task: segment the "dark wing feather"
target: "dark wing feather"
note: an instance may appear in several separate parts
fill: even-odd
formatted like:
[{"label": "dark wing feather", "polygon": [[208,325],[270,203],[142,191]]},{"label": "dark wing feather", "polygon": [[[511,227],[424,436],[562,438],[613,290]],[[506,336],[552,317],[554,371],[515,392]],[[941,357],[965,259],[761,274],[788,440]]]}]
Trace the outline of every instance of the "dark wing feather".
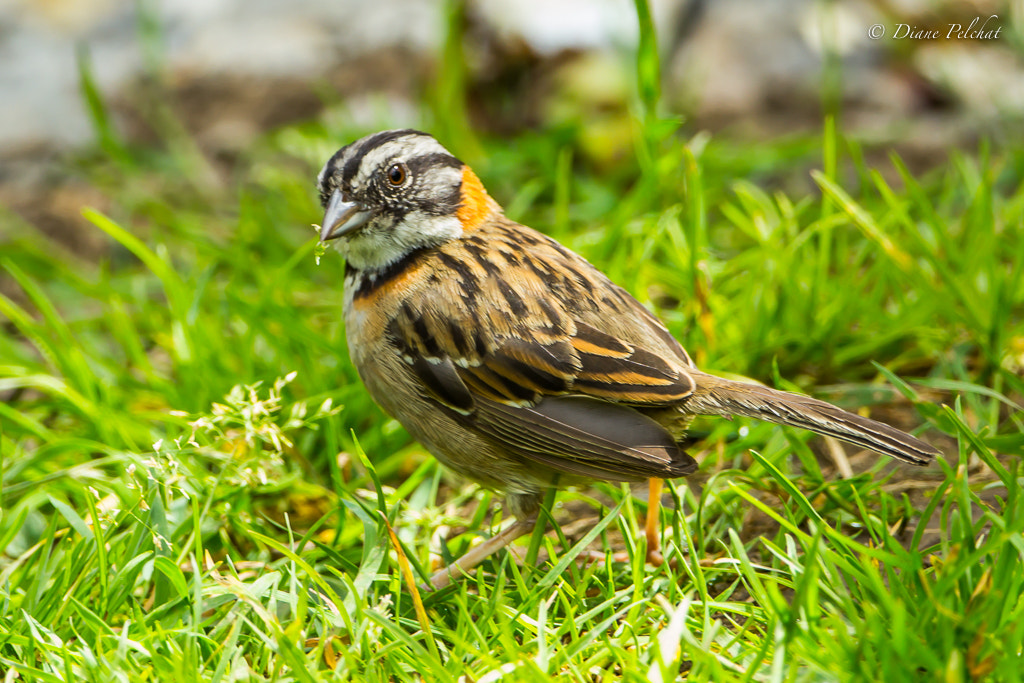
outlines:
[{"label": "dark wing feather", "polygon": [[462,414],[469,414],[475,409],[476,403],[474,396],[459,376],[454,365],[448,360],[429,360],[421,356],[408,356],[411,360],[411,364],[415,373],[424,384],[431,397],[455,411]]},{"label": "dark wing feather", "polygon": [[571,342],[579,357],[581,366],[573,386],[575,392],[633,405],[663,406],[678,402],[693,392],[695,383],[684,367],[671,364],[656,354],[623,341],[578,321]]},{"label": "dark wing feather", "polygon": [[554,469],[573,474],[615,481],[634,481],[656,476],[668,478],[691,474],[697,467],[696,462],[680,448],[670,434],[654,420],[633,409],[586,396],[546,397],[533,406],[520,408],[489,401],[480,401],[478,426],[483,432],[499,438],[505,443],[515,443],[519,452]]}]

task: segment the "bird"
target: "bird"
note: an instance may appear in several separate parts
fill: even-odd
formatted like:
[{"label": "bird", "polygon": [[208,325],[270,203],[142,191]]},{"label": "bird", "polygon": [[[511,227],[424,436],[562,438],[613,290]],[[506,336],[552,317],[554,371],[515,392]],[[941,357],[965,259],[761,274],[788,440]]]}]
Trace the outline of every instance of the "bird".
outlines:
[{"label": "bird", "polygon": [[446,467],[488,488],[505,493],[504,506],[516,521],[431,577],[431,586],[439,589],[534,528],[545,492],[554,487],[597,480],[657,482],[694,473],[699,465],[685,450],[687,430],[694,416],[744,416],[815,432],[916,465],[926,465],[941,453],[933,446],[900,430],[811,397],[704,373],[657,316],[586,260],[547,235],[509,219],[472,170],[427,133],[411,129],[378,131],[342,147],[325,163],[316,180],[323,214],[319,243],[332,243],[345,258],[343,309],[345,334],[352,363],[373,400]]}]

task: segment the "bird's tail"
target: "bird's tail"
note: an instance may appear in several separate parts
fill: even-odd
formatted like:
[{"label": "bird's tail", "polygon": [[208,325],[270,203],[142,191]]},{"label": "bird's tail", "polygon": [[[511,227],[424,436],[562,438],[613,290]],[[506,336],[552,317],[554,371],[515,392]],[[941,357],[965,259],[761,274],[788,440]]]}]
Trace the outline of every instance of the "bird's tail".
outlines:
[{"label": "bird's tail", "polygon": [[686,399],[685,408],[688,413],[710,415],[742,415],[778,424],[795,426],[875,451],[914,465],[926,465],[941,453],[936,448],[891,426],[848,412],[826,402],[805,396],[748,383],[734,381],[695,372],[696,388],[693,394]]}]

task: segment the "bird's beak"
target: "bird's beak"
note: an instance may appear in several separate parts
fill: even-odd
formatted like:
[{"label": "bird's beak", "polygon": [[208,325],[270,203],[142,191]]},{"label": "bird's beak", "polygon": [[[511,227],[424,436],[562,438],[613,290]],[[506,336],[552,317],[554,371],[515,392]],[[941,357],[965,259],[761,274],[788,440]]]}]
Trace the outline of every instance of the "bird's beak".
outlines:
[{"label": "bird's beak", "polygon": [[320,241],[324,242],[341,237],[363,226],[372,217],[372,212],[355,202],[348,202],[343,199],[340,191],[335,191],[331,197],[323,219],[320,235]]}]

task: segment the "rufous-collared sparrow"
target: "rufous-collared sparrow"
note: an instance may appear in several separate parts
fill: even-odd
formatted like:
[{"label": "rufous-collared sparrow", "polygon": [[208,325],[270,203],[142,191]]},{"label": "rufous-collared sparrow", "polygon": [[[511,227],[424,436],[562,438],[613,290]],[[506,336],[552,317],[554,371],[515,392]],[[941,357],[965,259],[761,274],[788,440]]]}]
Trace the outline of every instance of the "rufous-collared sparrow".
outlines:
[{"label": "rufous-collared sparrow", "polygon": [[456,569],[464,571],[534,526],[544,491],[554,485],[594,479],[621,481],[679,477],[692,473],[698,465],[680,446],[693,415],[741,415],[809,430],[922,466],[939,453],[934,447],[901,431],[809,397],[702,373],[660,320],[588,262],[549,237],[507,218],[473,172],[425,132],[393,129],[368,136],[338,150],[318,175],[318,190],[326,212],[319,238],[334,241],[346,258],[343,313],[351,358],[373,399],[446,466],[463,475],[506,494],[506,507],[518,521],[432,578],[435,586],[445,585]]}]

